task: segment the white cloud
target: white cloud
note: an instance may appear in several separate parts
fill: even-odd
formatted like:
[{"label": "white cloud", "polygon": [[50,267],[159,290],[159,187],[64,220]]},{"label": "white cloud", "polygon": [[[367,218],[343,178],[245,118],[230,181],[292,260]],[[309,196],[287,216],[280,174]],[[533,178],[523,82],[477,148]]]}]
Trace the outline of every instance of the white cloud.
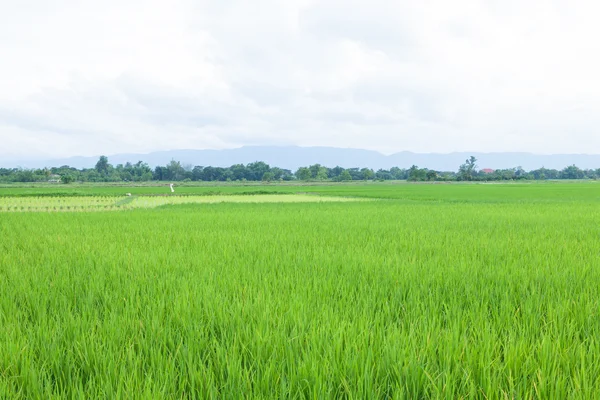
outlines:
[{"label": "white cloud", "polygon": [[600,27],[593,18],[600,12],[600,5],[592,1],[482,1],[296,0],[128,1],[24,0],[0,5],[0,134],[0,157],[54,157],[139,152],[177,148],[222,148],[253,144],[328,145],[394,151],[447,152],[460,150],[600,153],[600,135],[596,134],[600,101],[600,42]]}]

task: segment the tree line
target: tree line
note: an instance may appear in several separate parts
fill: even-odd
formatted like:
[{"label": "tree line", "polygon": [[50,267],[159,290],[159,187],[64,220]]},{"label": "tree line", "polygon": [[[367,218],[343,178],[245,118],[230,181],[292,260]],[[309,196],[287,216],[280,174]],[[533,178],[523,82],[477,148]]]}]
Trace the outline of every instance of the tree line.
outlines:
[{"label": "tree line", "polygon": [[147,163],[141,162],[112,165],[106,156],[101,156],[94,168],[79,169],[68,166],[38,169],[8,168],[0,168],[0,182],[54,182],[58,183],[85,182],[136,182],[159,181],[260,181],[268,182],[275,181],[333,181],[338,182],[362,180],[453,181],[499,181],[522,180],[573,179],[600,179],[600,169],[581,169],[574,165],[566,167],[561,170],[542,168],[526,172],[522,167],[492,170],[486,169],[478,170],[476,157],[471,157],[455,171],[439,171],[413,166],[407,169],[397,167],[375,170],[368,168],[343,168],[338,166],[331,168],[316,164],[299,168],[295,171],[271,166],[261,161],[245,164],[236,164],[226,168],[221,167],[185,165],[178,161],[173,160],[164,166],[156,166],[153,170]]}]

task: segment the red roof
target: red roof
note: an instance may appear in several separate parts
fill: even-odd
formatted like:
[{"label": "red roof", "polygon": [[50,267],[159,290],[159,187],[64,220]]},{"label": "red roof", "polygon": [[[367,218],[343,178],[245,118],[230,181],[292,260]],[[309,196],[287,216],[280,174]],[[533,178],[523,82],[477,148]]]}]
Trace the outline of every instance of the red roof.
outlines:
[{"label": "red roof", "polygon": [[485,168],[481,170],[481,172],[486,173],[492,173],[496,171],[493,169],[487,168]]}]

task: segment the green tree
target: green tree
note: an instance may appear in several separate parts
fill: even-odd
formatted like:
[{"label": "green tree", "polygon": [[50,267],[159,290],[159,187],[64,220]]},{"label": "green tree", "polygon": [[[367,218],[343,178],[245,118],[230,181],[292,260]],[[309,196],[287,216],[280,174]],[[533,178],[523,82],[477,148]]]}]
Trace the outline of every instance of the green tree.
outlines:
[{"label": "green tree", "polygon": [[274,175],[272,172],[268,171],[263,174],[262,179],[263,182],[269,182],[273,181],[274,177]]},{"label": "green tree", "polygon": [[344,170],[345,169],[339,166],[337,166],[328,170],[329,174],[327,175],[334,180],[337,181],[341,180],[339,179],[338,179],[340,175]]},{"label": "green tree", "polygon": [[69,184],[73,182],[74,181],[74,177],[70,174],[63,174],[65,175],[61,175],[61,183],[65,184]]},{"label": "green tree", "polygon": [[248,174],[246,166],[242,164],[236,164],[234,165],[233,165],[229,168],[231,172],[231,177],[233,180],[237,180],[248,179]]},{"label": "green tree", "polygon": [[317,173],[316,179],[319,180],[327,180],[328,178],[328,171],[326,167],[320,167]]},{"label": "green tree", "polygon": [[319,164],[315,164],[308,167],[309,171],[310,169],[311,178],[315,180],[326,180],[329,178],[328,173],[328,168],[324,167]]},{"label": "green tree", "polygon": [[406,170],[398,168],[399,167],[393,167],[390,169],[390,173],[393,179],[398,180],[400,180],[407,179],[407,175]]},{"label": "green tree", "polygon": [[352,181],[352,177],[348,170],[345,170],[345,169],[340,173],[339,178],[339,180],[342,181]]},{"label": "green tree", "polygon": [[311,172],[309,168],[305,167],[302,167],[298,169],[295,174],[297,178],[297,179],[301,180],[306,181],[310,180],[311,176]]},{"label": "green tree", "polygon": [[563,169],[560,173],[560,178],[563,179],[580,179],[584,178],[584,173],[581,169],[574,165],[572,165]]},{"label": "green tree", "polygon": [[104,176],[108,175],[109,169],[110,164],[108,163],[108,159],[106,156],[102,155],[99,159],[95,166],[96,171],[100,174]]},{"label": "green tree", "polygon": [[185,177],[185,171],[183,167],[179,161],[171,160],[171,161],[167,166],[168,173],[169,177],[168,179],[171,179],[176,181],[183,180]]},{"label": "green tree", "polygon": [[192,170],[192,180],[196,181],[200,181],[203,180],[203,171],[204,167],[202,166],[195,166]]},{"label": "green tree", "polygon": [[426,180],[427,169],[421,169],[415,165],[413,165],[408,171],[408,173],[407,180],[412,181],[422,181]]},{"label": "green tree", "polygon": [[374,171],[372,169],[366,168],[362,168],[360,171],[362,179],[364,180],[368,180],[373,179],[373,178],[375,175]]},{"label": "green tree", "polygon": [[265,173],[270,171],[270,166],[264,162],[260,161],[255,161],[257,162],[250,163],[246,165],[247,173],[246,178],[249,180],[260,181]]},{"label": "green tree", "polygon": [[458,176],[459,180],[469,181],[473,180],[476,170],[477,164],[476,166],[477,159],[473,156],[466,160],[464,164],[459,167]]}]

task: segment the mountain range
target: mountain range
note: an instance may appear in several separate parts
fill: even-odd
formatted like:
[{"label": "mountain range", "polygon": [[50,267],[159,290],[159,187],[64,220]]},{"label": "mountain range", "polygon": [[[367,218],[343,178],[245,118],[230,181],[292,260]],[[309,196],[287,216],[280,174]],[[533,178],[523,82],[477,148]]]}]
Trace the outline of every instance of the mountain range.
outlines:
[{"label": "mountain range", "polygon": [[[245,164],[257,161],[263,161],[271,165],[291,170],[317,163],[329,167],[340,166],[345,168],[356,167],[366,167],[376,169],[388,169],[392,167],[408,168],[413,165],[440,171],[454,171],[471,156],[476,156],[478,167],[495,169],[521,167],[526,170],[541,168],[561,169],[567,166],[574,164],[583,169],[600,168],[600,155],[582,154],[561,154],[543,155],[530,153],[508,152],[484,153],[472,152],[434,153],[415,153],[406,151],[387,155],[372,150],[326,147],[266,146],[246,146],[238,148],[219,150],[179,150],[161,151],[144,154],[123,154],[107,155],[110,163],[114,165],[130,162],[144,161],[152,167],[159,165],[165,165],[172,160],[180,161],[182,165],[226,167],[240,163]],[[0,159],[0,167],[10,168],[14,167],[31,168],[54,167],[67,165],[78,168],[89,168],[94,166],[98,159],[97,157],[77,157],[49,160],[14,160]]]}]

